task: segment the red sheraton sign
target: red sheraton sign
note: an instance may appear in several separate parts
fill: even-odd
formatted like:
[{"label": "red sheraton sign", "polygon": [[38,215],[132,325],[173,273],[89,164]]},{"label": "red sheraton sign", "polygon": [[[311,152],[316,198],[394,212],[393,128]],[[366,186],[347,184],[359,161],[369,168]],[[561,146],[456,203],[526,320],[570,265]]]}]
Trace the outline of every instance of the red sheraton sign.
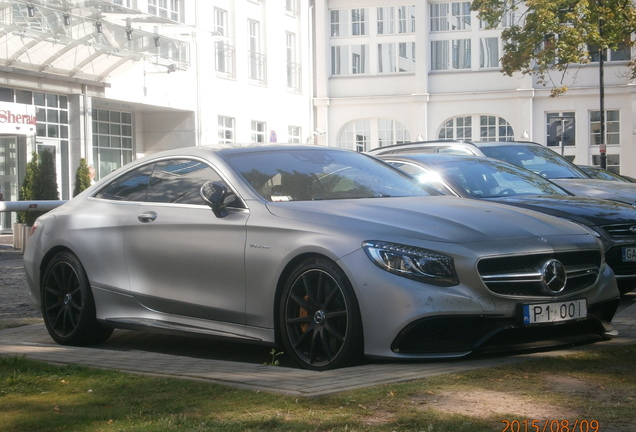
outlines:
[{"label": "red sheraton sign", "polygon": [[13,134],[34,134],[36,123],[35,106],[23,104],[19,104],[0,102],[0,133]]},{"label": "red sheraton sign", "polygon": [[10,111],[0,110],[0,123],[8,123],[25,124],[29,124],[36,125],[36,117],[34,116],[22,114],[16,114]]}]

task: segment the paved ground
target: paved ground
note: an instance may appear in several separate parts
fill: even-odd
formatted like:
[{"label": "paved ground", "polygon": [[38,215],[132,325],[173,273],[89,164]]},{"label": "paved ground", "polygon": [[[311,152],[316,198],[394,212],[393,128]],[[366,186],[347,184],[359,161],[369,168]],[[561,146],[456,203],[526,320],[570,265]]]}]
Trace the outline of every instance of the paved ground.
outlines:
[{"label": "paved ground", "polygon": [[72,363],[101,368],[110,368],[128,372],[206,381],[235,387],[293,395],[314,396],[380,384],[405,381],[431,376],[512,363],[531,357],[555,356],[582,349],[599,349],[620,344],[636,344],[636,293],[630,294],[622,303],[614,323],[620,334],[610,341],[570,349],[524,355],[492,357],[464,360],[402,363],[374,363],[326,372],[312,372],[291,367],[288,360],[281,356],[282,366],[263,365],[272,361],[269,348],[200,339],[117,330],[105,344],[92,348],[65,347],[55,344],[49,337],[43,324],[37,320],[39,314],[28,303],[28,296],[20,254],[11,247],[8,236],[0,236],[0,320],[35,320],[36,324],[0,329],[0,355],[16,355],[58,364]]}]

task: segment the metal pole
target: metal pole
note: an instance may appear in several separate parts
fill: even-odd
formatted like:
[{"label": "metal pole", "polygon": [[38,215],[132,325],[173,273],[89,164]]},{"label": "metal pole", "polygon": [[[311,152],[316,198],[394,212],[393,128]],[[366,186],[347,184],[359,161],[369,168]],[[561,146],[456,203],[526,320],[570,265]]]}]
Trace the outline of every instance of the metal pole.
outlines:
[{"label": "metal pole", "polygon": [[[607,49],[603,46],[599,47],[600,52],[599,65],[599,85],[600,107],[600,141],[599,145],[600,159],[600,167],[606,170],[607,164],[606,147],[605,124],[605,111],[604,88],[604,56]],[[599,18],[599,31],[602,37],[603,31],[603,20]]]}]

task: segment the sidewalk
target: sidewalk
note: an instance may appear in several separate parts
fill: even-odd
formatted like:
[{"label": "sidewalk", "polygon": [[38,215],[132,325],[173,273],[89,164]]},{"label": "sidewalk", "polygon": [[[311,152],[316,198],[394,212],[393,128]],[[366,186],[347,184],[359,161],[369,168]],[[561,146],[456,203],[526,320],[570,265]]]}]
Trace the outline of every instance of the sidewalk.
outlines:
[{"label": "sidewalk", "polygon": [[611,340],[569,349],[521,355],[438,361],[396,362],[381,362],[324,372],[315,372],[283,366],[268,366],[261,363],[271,361],[270,348],[201,339],[119,330],[103,345],[87,348],[62,346],[55,344],[48,334],[44,324],[39,324],[10,328],[0,331],[0,355],[21,356],[36,360],[59,364],[71,363],[93,367],[118,370],[126,372],[212,382],[238,388],[302,396],[315,396],[381,384],[408,381],[433,376],[513,363],[535,357],[552,357],[582,350],[592,350],[624,344],[636,344],[636,293],[631,293],[623,302],[613,323],[620,335]]},{"label": "sidewalk", "polygon": [[[108,342],[102,346],[90,348],[67,347],[55,344],[49,337],[43,324],[11,328],[0,331],[0,355],[17,355],[36,360],[60,364],[71,363],[100,368],[115,369],[126,372],[197,380],[217,383],[233,387],[302,396],[314,396],[381,384],[408,381],[433,376],[513,363],[529,358],[562,355],[579,350],[601,349],[605,347],[636,343],[635,305],[619,313],[615,323],[621,335],[611,340],[570,349],[522,355],[463,360],[428,362],[407,362],[375,363],[324,372],[315,372],[292,368],[234,361],[216,360],[196,352],[162,353],[166,344],[179,344],[179,337],[117,330]],[[214,342],[191,339],[190,342],[199,343],[213,350]],[[134,341],[142,342],[141,347],[133,346]]]}]

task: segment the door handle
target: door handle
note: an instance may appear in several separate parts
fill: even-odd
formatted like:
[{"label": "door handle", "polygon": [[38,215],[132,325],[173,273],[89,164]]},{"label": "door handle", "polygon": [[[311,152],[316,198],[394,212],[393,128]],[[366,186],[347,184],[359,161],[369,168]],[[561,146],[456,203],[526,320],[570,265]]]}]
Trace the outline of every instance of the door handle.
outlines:
[{"label": "door handle", "polygon": [[143,223],[151,222],[155,220],[157,218],[157,214],[155,212],[149,211],[150,212],[145,212],[138,215],[138,220]]}]

